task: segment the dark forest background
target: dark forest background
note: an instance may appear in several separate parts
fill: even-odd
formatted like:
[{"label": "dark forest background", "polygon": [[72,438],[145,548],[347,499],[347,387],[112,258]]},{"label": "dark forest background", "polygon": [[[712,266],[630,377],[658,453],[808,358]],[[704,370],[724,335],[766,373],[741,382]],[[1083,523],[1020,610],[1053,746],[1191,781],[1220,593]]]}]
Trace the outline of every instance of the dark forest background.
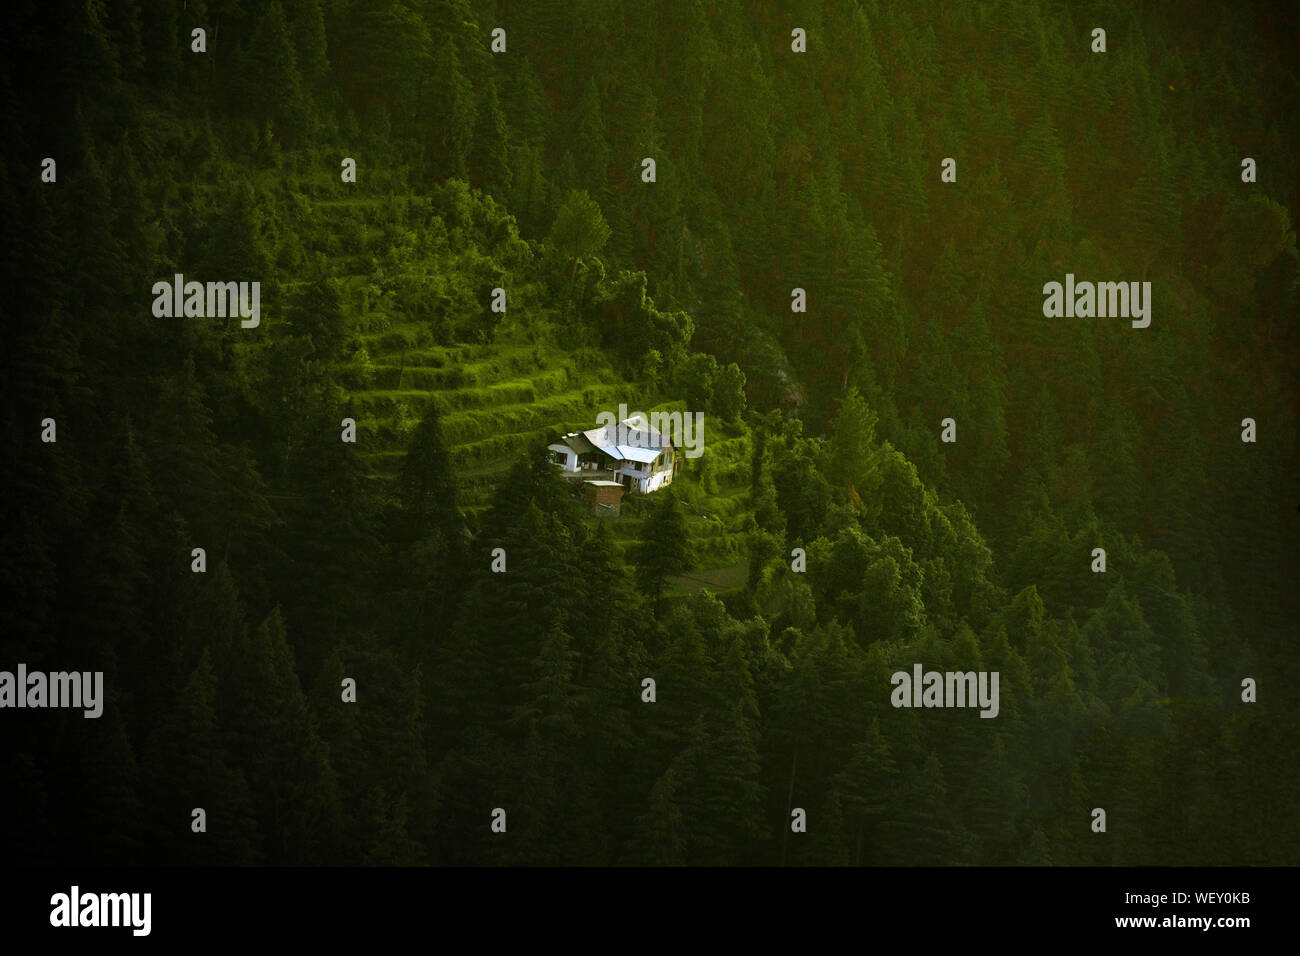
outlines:
[{"label": "dark forest background", "polygon": [[[16,0],[0,42],[4,339],[0,669],[105,670],[105,714],[27,710],[0,713],[4,859],[16,862],[299,864],[1300,864],[1296,765],[1297,467],[1297,15],[1285,5],[1103,2],[618,2]],[[591,519],[541,454],[550,438],[618,406],[706,411],[705,446],[668,491],[628,500],[620,519]],[[889,674],[919,661],[928,669],[1000,671],[1001,714],[891,708]],[[262,322],[153,317],[151,285],[179,273],[200,281],[261,281]],[[1151,281],[1153,320],[1043,318],[1042,286],[1070,272],[1083,281]],[[807,810],[808,833],[790,833],[790,808]],[[191,833],[191,808],[206,808],[208,832]],[[1241,182],[1242,157],[1258,161],[1258,183]],[[1258,703],[1241,702],[1242,678],[1258,680]],[[489,830],[494,807],[508,810],[507,834]],[[1092,28],[1107,29],[1107,53],[1090,52]],[[808,53],[791,53],[792,28],[807,30]],[[1258,421],[1258,443],[1241,442],[1242,418]],[[492,28],[506,29],[507,53],[490,53]],[[1107,549],[1107,573],[1091,573],[1092,548]],[[42,158],[57,159],[57,182],[40,182]],[[43,418],[57,419],[57,444],[40,441]],[[940,182],[942,158],[956,159],[957,183]],[[509,293],[505,315],[488,308],[496,286]],[[494,547],[506,549],[507,573],[488,570]],[[357,443],[339,440],[343,417],[356,419]],[[938,441],[945,417],[957,421],[957,443]],[[340,181],[343,157],[357,160],[356,184]],[[792,288],[807,290],[807,313],[791,312]],[[1091,832],[1092,808],[1107,810],[1107,833]],[[794,547],[807,549],[807,573],[790,571]]]}]

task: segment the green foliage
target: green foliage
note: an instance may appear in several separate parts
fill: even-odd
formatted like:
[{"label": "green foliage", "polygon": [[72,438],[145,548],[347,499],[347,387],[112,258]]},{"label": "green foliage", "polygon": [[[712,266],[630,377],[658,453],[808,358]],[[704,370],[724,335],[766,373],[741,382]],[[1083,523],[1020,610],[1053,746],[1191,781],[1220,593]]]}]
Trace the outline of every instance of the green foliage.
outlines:
[{"label": "green foliage", "polygon": [[869,516],[875,514],[880,482],[877,451],[875,447],[877,416],[852,386],[842,400],[831,438],[827,446],[827,475],[848,487],[850,495]]},{"label": "green foliage", "polygon": [[691,569],[694,563],[688,541],[685,517],[679,508],[674,491],[667,491],[662,494],[644,525],[635,558],[641,587],[651,600],[657,614],[668,579]]},{"label": "green foliage", "polygon": [[549,239],[556,251],[566,260],[587,258],[600,252],[611,233],[599,206],[585,191],[572,190],[560,207],[551,228]]},{"label": "green foliage", "polygon": [[[265,9],[255,29],[240,71],[242,105],[250,117],[258,121],[270,120],[279,135],[291,137],[301,131],[306,116],[304,94],[297,64],[297,56],[280,0],[274,0]],[[313,62],[313,69],[319,70],[319,62]]]},{"label": "green foliage", "polygon": [[512,172],[509,162],[508,128],[499,101],[496,84],[489,79],[479,98],[475,136],[469,159],[471,184],[504,199],[510,192]]},{"label": "green foliage", "polygon": [[[110,707],[88,736],[54,723],[16,729],[5,778],[18,783],[5,844],[20,861],[249,864],[1294,864],[1294,708],[1240,702],[1241,676],[1270,675],[1260,691],[1293,684],[1295,407],[1296,183],[1283,174],[1298,132],[1286,122],[1290,21],[1262,2],[1227,20],[1211,9],[1096,6],[1124,27],[1123,52],[1089,57],[1073,11],[1037,0],[994,16],[964,0],[934,18],[922,5],[801,3],[810,52],[791,57],[781,19],[757,0],[620,5],[495,2],[490,19],[468,3],[139,3],[88,4],[57,36],[75,56],[40,58],[27,2],[2,72],[5,135],[16,156],[58,156],[58,189],[6,165],[2,300],[16,317],[0,361],[10,391],[0,421],[13,460],[0,487],[3,658],[45,667],[73,658],[106,671]],[[543,450],[617,404],[707,413],[703,459],[681,459],[671,490],[625,497],[621,517],[592,518]],[[1038,292],[1068,270],[1082,280],[1152,281],[1153,327],[1134,331],[1125,320],[1043,320]],[[1001,674],[1000,717],[890,707],[890,676],[914,665]],[[151,315],[145,290],[178,272],[193,280],[261,281],[262,324]],[[1134,824],[1122,845],[1088,840],[1087,811],[1100,801]],[[488,53],[484,26],[511,23],[511,56]],[[512,840],[494,840],[483,813],[510,806]],[[209,810],[205,840],[182,829],[194,805]],[[1259,182],[1240,181],[1241,153],[1259,160]],[[193,27],[208,29],[208,54],[187,52]],[[792,807],[808,810],[809,833],[788,832]],[[659,704],[637,698],[647,674],[658,679]],[[35,440],[44,418],[58,421],[57,443]],[[358,160],[358,182],[340,182],[342,156]],[[1238,440],[1243,417],[1258,420],[1258,443]],[[339,700],[344,678],[358,680],[360,704]],[[939,179],[942,156],[957,158],[957,183]],[[937,440],[944,417],[958,421],[957,443]],[[1107,548],[1106,574],[1089,570],[1092,548]],[[808,312],[790,312],[793,287],[807,290]],[[342,418],[356,420],[357,443],[339,441]],[[656,158],[657,182],[640,181],[644,156]]]},{"label": "green foliage", "polygon": [[659,311],[646,291],[647,281],[645,273],[624,271],[619,274],[596,315],[602,343],[623,359],[630,376],[638,378],[645,376],[671,381],[677,369],[687,360],[687,347],[693,332],[692,319],[684,312],[667,313]]}]

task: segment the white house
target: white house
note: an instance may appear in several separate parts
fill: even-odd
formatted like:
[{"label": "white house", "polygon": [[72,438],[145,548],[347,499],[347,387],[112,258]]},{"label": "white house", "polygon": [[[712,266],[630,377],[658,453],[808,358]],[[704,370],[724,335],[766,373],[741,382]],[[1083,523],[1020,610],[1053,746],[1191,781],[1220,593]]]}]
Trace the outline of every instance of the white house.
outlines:
[{"label": "white house", "polygon": [[649,493],[670,484],[675,472],[676,454],[671,441],[654,431],[643,416],[635,415],[617,425],[607,425],[585,431],[568,433],[548,446],[552,454],[552,461],[562,468],[566,476],[593,479],[606,475],[623,485],[626,489]]}]

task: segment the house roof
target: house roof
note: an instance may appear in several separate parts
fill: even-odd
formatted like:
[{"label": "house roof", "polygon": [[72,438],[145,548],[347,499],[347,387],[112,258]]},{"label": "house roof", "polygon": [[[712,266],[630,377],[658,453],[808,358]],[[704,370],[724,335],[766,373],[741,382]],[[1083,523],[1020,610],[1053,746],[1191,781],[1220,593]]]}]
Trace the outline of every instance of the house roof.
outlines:
[{"label": "house roof", "polygon": [[619,482],[606,480],[590,480],[583,482],[586,484],[601,487],[615,487],[622,488],[623,486]]},{"label": "house roof", "polygon": [[650,448],[643,448],[625,445],[615,446],[615,452],[620,459],[634,461],[641,463],[648,463],[654,461],[661,453],[662,449]]},{"label": "house roof", "polygon": [[[578,433],[594,446],[612,457],[628,460],[652,461],[668,444],[659,433],[653,430],[644,416],[634,415],[616,425],[606,425]],[[647,451],[654,452],[645,458]]]},{"label": "house roof", "polygon": [[645,447],[664,448],[667,443],[660,434],[653,429],[648,419],[638,413],[631,416],[622,423],[627,429],[629,441],[624,443]]},{"label": "house roof", "polygon": [[651,427],[644,415],[636,414],[620,423],[622,434],[618,425],[607,425],[584,431],[565,434],[558,441],[580,455],[598,451],[617,461],[630,461],[644,464],[654,462],[664,450],[671,447],[671,443]]},{"label": "house roof", "polygon": [[584,433],[578,432],[563,435],[562,442],[578,454],[588,454],[597,450],[596,446],[590,441]]}]

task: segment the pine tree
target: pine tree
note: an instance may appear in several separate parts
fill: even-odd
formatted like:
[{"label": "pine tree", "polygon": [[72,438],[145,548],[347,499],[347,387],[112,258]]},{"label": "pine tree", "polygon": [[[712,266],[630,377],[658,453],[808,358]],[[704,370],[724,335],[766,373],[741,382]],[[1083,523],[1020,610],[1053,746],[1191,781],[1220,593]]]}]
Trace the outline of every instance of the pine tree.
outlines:
[{"label": "pine tree", "polygon": [[879,512],[878,495],[881,480],[876,460],[875,439],[876,414],[862,399],[855,388],[850,387],[843,397],[828,449],[827,473],[849,489],[859,507],[870,517]]},{"label": "pine tree", "polygon": [[727,713],[719,716],[706,736],[695,735],[691,745],[700,748],[700,757],[690,794],[683,798],[684,813],[689,807],[693,812],[694,846],[691,851],[691,862],[704,865],[745,864],[759,859],[759,847],[770,835],[763,816],[765,789],[761,781],[756,732],[739,703]]},{"label": "pine tree", "polygon": [[419,424],[413,432],[397,485],[401,508],[398,535],[404,546],[403,573],[418,605],[416,613],[422,627],[445,625],[453,615],[463,576],[463,558],[466,542],[466,528],[457,500],[457,487],[435,403],[430,401]]},{"label": "pine tree", "polygon": [[540,640],[538,654],[533,663],[533,679],[524,685],[525,701],[515,712],[511,722],[535,729],[552,745],[563,747],[580,734],[579,715],[584,711],[586,702],[573,680],[579,655],[571,649],[571,638],[558,627],[552,627]]},{"label": "pine tree", "polygon": [[852,757],[835,777],[835,789],[843,794],[842,803],[854,841],[853,862],[860,865],[868,858],[877,859],[871,836],[874,827],[895,810],[899,781],[899,770],[892,757],[888,741],[882,736],[878,719],[872,719],[863,738],[855,745]]},{"label": "pine tree", "polygon": [[120,700],[110,699],[105,706],[103,715],[95,721],[91,732],[82,736],[80,767],[85,776],[88,793],[95,795],[84,807],[83,815],[79,817],[79,827],[85,834],[90,856],[97,862],[110,866],[120,860],[138,858],[141,848],[138,822],[144,813],[139,794],[137,760],[120,709]]},{"label": "pine tree", "polygon": [[557,213],[550,232],[549,241],[563,259],[570,262],[570,274],[573,275],[574,261],[600,253],[610,235],[610,229],[603,216],[600,207],[586,191],[576,190],[570,192]]},{"label": "pine tree", "polygon": [[896,815],[878,825],[877,832],[884,862],[894,865],[934,865],[963,860],[963,850],[969,849],[969,837],[953,819],[947,803],[947,790],[939,757],[932,754],[925,759],[921,768],[905,783]]},{"label": "pine tree", "polygon": [[230,729],[230,750],[246,769],[265,834],[267,859],[275,863],[316,864],[330,858],[342,822],[335,778],[300,685],[282,619],[277,606],[251,635],[250,643],[238,649],[226,698],[222,703],[224,721]]},{"label": "pine tree", "polygon": [[160,88],[169,91],[175,88],[181,64],[181,45],[178,27],[178,18],[174,4],[166,0],[144,0],[141,19],[142,43],[146,59],[146,76]]},{"label": "pine tree", "polygon": [[650,792],[649,805],[645,813],[637,817],[635,831],[628,855],[628,862],[652,866],[680,866],[686,863],[686,841],[683,831],[683,816],[677,795],[680,786],[676,769],[671,765],[655,783]]},{"label": "pine tree", "polygon": [[805,837],[807,844],[801,846],[796,859],[816,866],[846,866],[850,864],[850,854],[844,838],[844,821],[839,794],[833,788],[820,805],[809,814],[808,831]]},{"label": "pine tree", "polygon": [[248,115],[259,122],[270,121],[279,136],[291,139],[304,129],[307,119],[303,86],[293,42],[280,0],[273,0],[261,16],[241,65],[241,105]]},{"label": "pine tree", "polygon": [[[354,820],[365,812],[370,795],[368,780],[372,774],[356,708],[341,700],[346,654],[337,648],[329,653],[311,690],[310,705],[322,744],[327,748],[329,762],[335,773],[344,821]],[[364,833],[361,828],[346,822],[341,830],[334,857],[326,862],[355,864],[364,854]]]},{"label": "pine tree", "polygon": [[504,114],[499,102],[496,82],[490,77],[480,91],[478,99],[477,124],[469,160],[469,181],[473,186],[483,189],[501,200],[509,196],[512,178],[509,136]]},{"label": "pine tree", "polygon": [[609,193],[608,170],[610,163],[610,150],[606,139],[602,108],[602,99],[594,77],[587,80],[581,97],[575,106],[573,123],[567,140],[575,162],[576,181],[570,186],[590,192],[598,201],[607,198]]},{"label": "pine tree", "polygon": [[511,150],[512,161],[510,207],[514,210],[522,233],[531,237],[540,236],[544,230],[547,216],[547,200],[549,185],[545,177],[540,146],[515,144]]},{"label": "pine tree", "polygon": [[408,828],[409,810],[405,799],[400,795],[391,797],[382,785],[378,784],[373,789],[368,800],[369,810],[369,830],[372,835],[364,859],[364,865],[377,866],[415,866],[421,863],[425,855],[425,848],[410,836]]},{"label": "pine tree", "polygon": [[[246,865],[259,861],[259,825],[244,774],[233,764],[221,738],[216,715],[217,679],[206,651],[179,696],[173,715],[155,731],[150,771],[143,776],[152,783],[151,824],[155,844],[166,848],[168,862],[205,863],[211,865]],[[200,841],[194,842],[190,831],[192,807],[205,809],[207,830]]]},{"label": "pine tree", "polygon": [[294,43],[297,64],[305,92],[309,94],[316,89],[329,71],[330,65],[328,57],[325,24],[320,0],[287,0],[286,7],[287,18]]},{"label": "pine tree", "polygon": [[655,617],[659,615],[663,595],[671,578],[691,570],[694,566],[687,525],[673,491],[663,492],[644,525],[634,559],[638,569],[638,579],[643,591],[650,599]]},{"label": "pine tree", "polygon": [[476,124],[476,106],[471,85],[462,72],[454,41],[447,39],[434,57],[434,74],[430,92],[426,95],[430,97],[428,137],[429,141],[429,176],[434,181],[456,178],[464,180],[468,178],[468,162]]}]

